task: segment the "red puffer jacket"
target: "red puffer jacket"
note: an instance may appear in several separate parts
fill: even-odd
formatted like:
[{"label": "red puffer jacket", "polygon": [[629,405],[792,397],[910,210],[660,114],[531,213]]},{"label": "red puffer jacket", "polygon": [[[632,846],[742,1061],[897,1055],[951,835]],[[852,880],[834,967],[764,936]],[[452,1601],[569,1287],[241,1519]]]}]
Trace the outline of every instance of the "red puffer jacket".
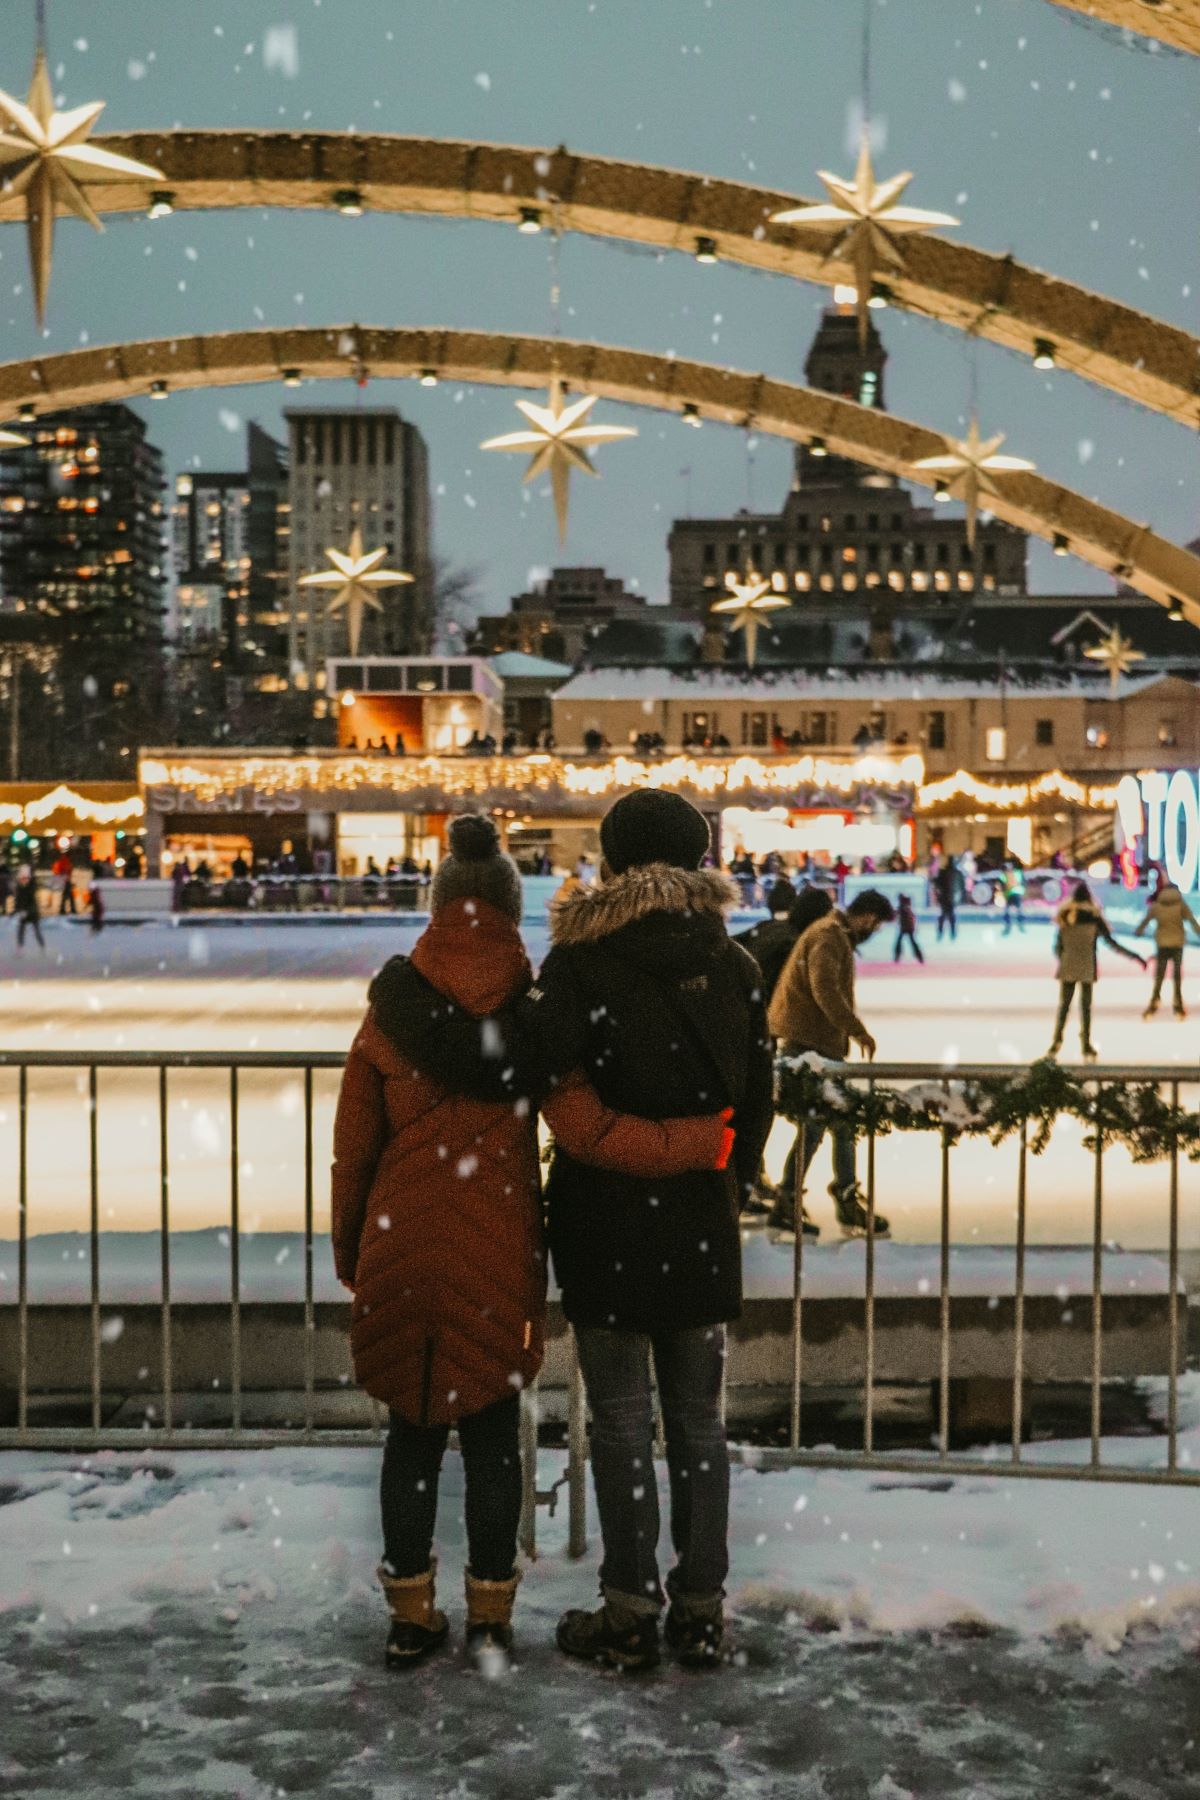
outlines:
[{"label": "red puffer jacket", "polygon": [[[428,1080],[400,1053],[374,1007],[354,1040],[345,1069],[335,1124],[332,1182],[332,1235],[337,1274],[354,1292],[351,1339],[356,1379],[367,1392],[414,1423],[443,1423],[472,1414],[529,1383],[541,1366],[546,1283],[535,1111],[526,1103],[476,1101]],[[615,1114],[579,1075],[561,1084],[544,1110],[557,1138],[579,1159],[648,1176],[716,1166],[729,1149],[722,1115],[654,1121]],[[440,912],[413,948],[412,963],[432,986],[481,1020],[525,991],[533,978],[518,931],[501,913],[478,900],[454,902]]]}]

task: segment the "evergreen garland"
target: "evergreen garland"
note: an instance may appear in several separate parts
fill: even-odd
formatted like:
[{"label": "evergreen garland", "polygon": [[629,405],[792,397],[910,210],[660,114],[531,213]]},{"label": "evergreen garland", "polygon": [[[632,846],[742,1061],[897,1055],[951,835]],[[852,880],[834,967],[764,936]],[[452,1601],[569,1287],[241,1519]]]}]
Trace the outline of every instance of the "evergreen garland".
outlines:
[{"label": "evergreen garland", "polygon": [[810,1055],[779,1058],[776,1069],[778,1111],[798,1123],[810,1116],[849,1124],[858,1137],[873,1130],[878,1137],[894,1131],[944,1131],[950,1139],[983,1135],[996,1145],[1027,1127],[1029,1148],[1038,1155],[1047,1148],[1056,1119],[1066,1115],[1077,1119],[1085,1126],[1084,1148],[1121,1142],[1137,1164],[1163,1159],[1175,1147],[1192,1161],[1200,1161],[1200,1113],[1173,1102],[1164,1092],[1164,1084],[1150,1080],[1117,1083],[1072,1072],[1049,1059],[1040,1060],[1021,1073],[968,1080],[949,1078],[901,1088],[844,1077],[840,1065]]}]

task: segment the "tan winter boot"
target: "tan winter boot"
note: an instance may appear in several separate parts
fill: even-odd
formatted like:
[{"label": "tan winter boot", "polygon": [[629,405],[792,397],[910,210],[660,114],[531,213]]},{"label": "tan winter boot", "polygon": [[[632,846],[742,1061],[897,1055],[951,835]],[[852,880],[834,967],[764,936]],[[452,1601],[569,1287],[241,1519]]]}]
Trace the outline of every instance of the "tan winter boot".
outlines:
[{"label": "tan winter boot", "polygon": [[448,1620],[435,1606],[436,1559],[431,1559],[430,1567],[424,1574],[409,1578],[391,1576],[381,1562],[377,1572],[392,1615],[392,1623],[386,1650],[386,1660],[389,1667],[407,1667],[421,1660],[444,1642],[448,1633]]},{"label": "tan winter boot", "polygon": [[512,1651],[513,1637],[511,1623],[513,1608],[520,1575],[516,1571],[507,1581],[488,1581],[476,1579],[468,1569],[465,1573],[467,1616],[466,1648],[469,1658],[486,1672],[490,1672]]}]

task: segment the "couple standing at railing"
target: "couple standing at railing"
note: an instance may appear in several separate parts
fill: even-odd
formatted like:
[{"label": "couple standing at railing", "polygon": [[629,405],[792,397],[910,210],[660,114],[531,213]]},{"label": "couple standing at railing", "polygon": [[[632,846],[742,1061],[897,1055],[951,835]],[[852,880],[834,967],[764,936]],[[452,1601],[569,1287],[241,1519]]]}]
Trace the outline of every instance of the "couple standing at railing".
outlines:
[{"label": "couple standing at railing", "polygon": [[[388,1662],[405,1667],[442,1643],[449,1627],[436,1605],[433,1545],[439,1472],[451,1424],[457,1427],[466,1473],[467,1647],[475,1659],[510,1648],[520,1507],[519,1396],[542,1362],[547,1239],[566,1316],[574,1328],[592,1416],[591,1456],[604,1548],[599,1609],[566,1613],[556,1635],[564,1653],[631,1668],[657,1661],[662,1607],[668,1646],[693,1666],[722,1659],[730,1470],[720,1409],[726,1326],[741,1311],[740,1209],[751,1192],[773,1115],[772,1052],[757,963],[725,934],[728,879],[699,866],[710,845],[706,820],[679,795],[643,789],[616,802],[603,821],[601,882],[552,907],[552,946],[535,985],[519,933],[521,881],[487,818],[457,819],[432,888],[432,921],[408,959],[393,958],[373,981],[367,1018],[349,1054],[335,1128],[332,1225],[337,1274],[354,1292],[351,1334],[357,1380],[390,1411],[381,1483],[384,1553],[379,1574],[392,1616]],[[660,1584],[651,1361],[663,1409],[676,1565]],[[555,1135],[543,1223],[536,1132],[539,1107]]]}]

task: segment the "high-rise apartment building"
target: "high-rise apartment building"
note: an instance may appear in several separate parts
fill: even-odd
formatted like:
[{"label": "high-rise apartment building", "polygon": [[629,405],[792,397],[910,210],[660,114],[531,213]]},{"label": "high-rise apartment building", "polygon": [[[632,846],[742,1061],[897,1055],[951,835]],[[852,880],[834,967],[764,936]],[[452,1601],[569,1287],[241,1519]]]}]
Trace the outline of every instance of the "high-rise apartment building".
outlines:
[{"label": "high-rise apartment building", "polygon": [[286,686],[288,648],[286,590],[288,519],[286,451],[254,422],[248,426],[246,469],[234,472],[185,472],[176,478],[172,528],[175,583],[169,632],[177,655],[204,654],[231,679],[250,691],[275,692]]},{"label": "high-rise apartment building", "polygon": [[298,586],[303,575],[329,569],[326,548],[347,549],[355,526],[361,531],[364,550],[386,549],[388,566],[411,573],[414,583],[384,590],[380,610],[367,610],[357,653],[364,656],[423,654],[429,649],[432,631],[431,509],[427,450],[422,434],[393,408],[289,409],[289,665],[293,684],[315,691],[322,687],[326,660],[348,653],[346,609],[329,612],[330,591]]},{"label": "high-rise apartment building", "polygon": [[43,415],[29,429],[30,444],[0,451],[0,607],[7,614],[38,613],[48,659],[39,677],[37,694],[22,692],[23,766],[31,775],[125,773],[135,766],[138,743],[154,735],[159,716],[167,566],[161,452],[147,441],[145,421],[124,404],[104,404]]}]

